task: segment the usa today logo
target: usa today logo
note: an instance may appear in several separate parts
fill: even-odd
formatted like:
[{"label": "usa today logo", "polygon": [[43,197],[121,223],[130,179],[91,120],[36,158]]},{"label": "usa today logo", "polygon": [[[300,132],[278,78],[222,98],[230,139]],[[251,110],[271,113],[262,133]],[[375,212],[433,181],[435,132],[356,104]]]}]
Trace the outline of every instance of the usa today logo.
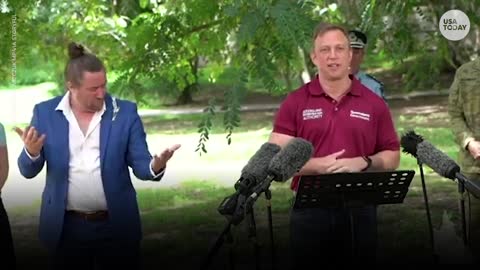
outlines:
[{"label": "usa today logo", "polygon": [[449,10],[443,14],[440,20],[439,25],[439,29],[442,35],[449,40],[456,41],[463,39],[468,33],[470,29],[470,22],[468,16],[463,12],[459,10]]}]

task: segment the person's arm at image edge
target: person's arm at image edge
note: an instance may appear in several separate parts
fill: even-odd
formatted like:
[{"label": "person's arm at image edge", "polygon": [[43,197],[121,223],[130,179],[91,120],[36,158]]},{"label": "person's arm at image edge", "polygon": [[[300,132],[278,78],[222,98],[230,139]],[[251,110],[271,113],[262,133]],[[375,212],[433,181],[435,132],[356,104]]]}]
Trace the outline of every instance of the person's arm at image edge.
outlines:
[{"label": "person's arm at image edge", "polygon": [[461,99],[459,91],[460,87],[461,80],[460,78],[461,74],[458,70],[450,89],[448,100],[448,114],[450,119],[450,123],[457,144],[465,148],[469,142],[474,140],[473,133],[466,124],[462,108],[463,106],[463,100]]},{"label": "person's arm at image edge", "polygon": [[8,152],[7,146],[6,143],[5,133],[4,129],[2,125],[0,125],[0,192],[3,187],[7,179],[9,171]]}]

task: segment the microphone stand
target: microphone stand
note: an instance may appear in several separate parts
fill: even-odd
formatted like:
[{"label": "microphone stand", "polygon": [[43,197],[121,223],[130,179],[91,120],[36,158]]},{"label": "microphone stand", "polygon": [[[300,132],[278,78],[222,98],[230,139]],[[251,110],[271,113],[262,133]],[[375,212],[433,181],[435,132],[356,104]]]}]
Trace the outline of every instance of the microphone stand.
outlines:
[{"label": "microphone stand", "polygon": [[[200,269],[205,270],[209,268],[215,254],[217,254],[225,239],[226,238],[229,244],[233,242],[230,231],[231,225],[239,225],[245,217],[247,217],[248,229],[248,236],[254,246],[256,269],[260,269],[259,245],[257,240],[256,229],[256,224],[253,210],[253,206],[260,193],[267,190],[273,178],[269,177],[253,188],[255,196],[248,196],[240,192],[235,200],[235,210],[226,210],[229,211],[233,211],[227,223],[213,245],[210,249],[206,258],[202,264]],[[229,254],[229,259],[230,269],[233,269],[233,248],[231,244]],[[221,203],[223,207],[223,203],[231,205],[231,201],[228,200]]]},{"label": "microphone stand", "polygon": [[469,243],[467,233],[466,219],[465,206],[465,186],[463,182],[458,180],[459,203],[459,206],[461,215],[462,229],[462,234],[464,245],[469,248]]},{"label": "microphone stand", "polygon": [[[454,178],[457,179],[458,183],[459,200],[461,216],[463,233],[463,240],[466,248],[470,250],[470,238],[469,240],[470,235],[469,230],[470,230],[470,226],[467,227],[466,217],[465,210],[465,196],[470,194],[471,192],[475,197],[480,199],[480,185],[470,180],[459,172],[455,172]],[[469,206],[469,216],[471,209]],[[471,221],[470,217],[468,221]],[[470,196],[469,201],[470,203]]]},{"label": "microphone stand", "polygon": [[[215,254],[216,255],[226,239],[229,246],[228,259],[229,265],[229,269],[234,269],[233,250],[233,238],[231,232],[231,226],[240,224],[247,215],[250,215],[248,220],[253,227],[250,228],[249,238],[253,237],[256,243],[256,229],[252,205],[250,203],[250,194],[253,187],[250,186],[249,182],[245,182],[239,179],[235,184],[235,188],[237,191],[233,194],[225,198],[224,199],[218,208],[219,213],[227,217],[228,221],[224,228],[214,243],[210,248],[207,257],[203,262],[200,269],[207,269],[211,263]],[[255,252],[258,253],[258,246],[255,244]]]},{"label": "microphone stand", "polygon": [[269,188],[268,187],[265,191],[266,202],[267,204],[267,209],[268,223],[270,236],[271,254],[271,259],[272,269],[276,269],[275,264],[276,260],[275,259],[275,249],[273,233],[273,222],[271,206],[271,196],[272,198],[271,192]]},{"label": "microphone stand", "polygon": [[[269,189],[270,185],[274,178],[273,176],[269,175],[265,180],[261,182],[254,188],[251,196],[246,199],[247,209],[250,209],[253,214],[253,209],[251,208],[256,200],[257,200],[261,192],[265,192],[265,196],[267,200],[267,207],[269,227],[270,240],[271,246],[271,251],[272,269],[275,269],[275,256],[273,234],[272,214],[271,209],[271,192]],[[257,270],[260,264],[258,260],[259,256],[258,249],[258,245],[255,241],[256,264]],[[255,224],[255,220],[252,213],[251,216],[250,227],[252,223]],[[251,227],[250,233],[256,233],[251,231],[256,229]],[[256,237],[255,240],[256,242]]]},{"label": "microphone stand", "polygon": [[217,238],[214,244],[210,249],[207,258],[202,264],[201,268],[200,269],[204,270],[208,269],[208,268],[211,263],[214,256],[218,251],[224,242],[225,238],[230,245],[229,254],[229,269],[233,269],[233,248],[231,244],[233,243],[233,238],[230,231],[231,227],[233,223],[231,219],[225,226],[221,233]]},{"label": "microphone stand", "polygon": [[222,231],[218,236],[214,244],[210,248],[208,254],[206,258],[201,265],[200,269],[204,270],[208,269],[212,261],[214,256],[216,255],[226,239],[230,245],[229,254],[229,269],[233,269],[233,238],[230,230],[232,225],[237,225],[242,222],[245,212],[245,208],[246,200],[245,195],[239,193],[238,197],[234,198],[235,209],[231,215]]},{"label": "microphone stand", "polygon": [[252,243],[254,248],[255,264],[255,269],[260,270],[260,249],[257,237],[256,230],[256,225],[254,213],[253,208],[253,204],[248,204],[246,208],[245,208],[247,218],[248,233],[248,237],[249,239]]},{"label": "microphone stand", "polygon": [[[249,218],[248,220],[249,232],[248,236],[253,242],[255,255],[256,269],[260,269],[260,251],[259,246],[260,246],[256,237],[256,226],[254,214],[252,201],[248,201],[248,205],[246,209],[249,213],[248,214]],[[272,269],[275,269],[275,250],[273,232],[273,222],[271,206],[271,192],[269,188],[265,189],[265,194],[267,206],[267,213],[269,232],[271,252],[271,261]]]},{"label": "microphone stand", "polygon": [[430,244],[432,249],[432,253],[434,261],[434,263],[438,263],[438,257],[435,251],[434,237],[433,228],[430,211],[428,199],[425,182],[425,178],[423,170],[423,165],[419,159],[417,159],[417,162],[419,167],[421,179],[423,193],[426,210],[429,229],[430,240]]},{"label": "microphone stand", "polygon": [[232,234],[230,229],[228,230],[227,231],[225,237],[227,241],[228,247],[228,266],[230,270],[234,270],[234,259],[233,261],[234,255],[234,243]]}]

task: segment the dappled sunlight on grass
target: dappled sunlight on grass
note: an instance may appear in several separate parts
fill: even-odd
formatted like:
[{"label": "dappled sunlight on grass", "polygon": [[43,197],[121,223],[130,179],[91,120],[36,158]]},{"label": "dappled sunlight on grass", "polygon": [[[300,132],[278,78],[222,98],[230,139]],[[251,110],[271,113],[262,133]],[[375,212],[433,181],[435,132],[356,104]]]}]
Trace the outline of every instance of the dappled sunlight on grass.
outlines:
[{"label": "dappled sunlight on grass", "polygon": [[137,191],[137,195],[139,203],[139,207],[142,212],[158,209],[162,209],[177,208],[197,204],[217,198],[219,198],[227,193],[228,189],[220,186],[208,181],[185,181],[178,186],[171,188],[159,188],[141,189]]}]

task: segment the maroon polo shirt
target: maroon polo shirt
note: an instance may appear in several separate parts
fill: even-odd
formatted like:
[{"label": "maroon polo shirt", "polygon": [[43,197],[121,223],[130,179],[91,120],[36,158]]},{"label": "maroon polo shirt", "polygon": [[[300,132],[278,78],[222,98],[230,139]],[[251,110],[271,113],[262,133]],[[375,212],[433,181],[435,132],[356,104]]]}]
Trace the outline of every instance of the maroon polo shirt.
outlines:
[{"label": "maroon polo shirt", "polygon": [[[322,157],[345,149],[345,153],[338,158],[347,158],[370,155],[386,150],[399,151],[400,145],[390,112],[384,100],[368,89],[355,78],[350,76],[352,83],[350,91],[338,102],[325,93],[320,84],[317,76],[313,80],[288,95],[281,105],[276,115],[273,132],[279,133],[308,140],[314,145],[314,157]],[[298,184],[298,177],[294,177],[291,184],[292,189],[296,191]]]}]

